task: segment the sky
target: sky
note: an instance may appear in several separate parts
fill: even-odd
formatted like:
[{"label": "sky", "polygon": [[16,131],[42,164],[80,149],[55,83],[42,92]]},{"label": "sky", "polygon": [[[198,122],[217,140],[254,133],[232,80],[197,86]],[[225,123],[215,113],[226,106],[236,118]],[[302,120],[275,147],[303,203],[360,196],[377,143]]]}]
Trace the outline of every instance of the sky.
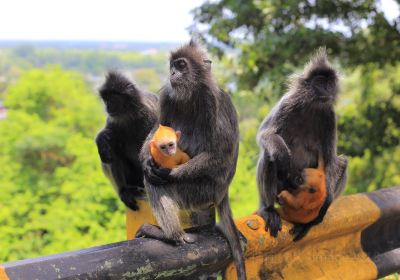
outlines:
[{"label": "sky", "polygon": [[[189,35],[186,29],[193,21],[190,11],[194,8],[200,6],[205,0],[0,0],[0,40],[8,39],[17,40],[81,40],[157,42],[179,42],[189,40]],[[398,17],[400,12],[394,0],[381,0],[382,6],[386,16],[391,19]]]},{"label": "sky", "polygon": [[113,0],[109,1],[103,0],[0,0],[0,39],[31,40],[88,40],[159,42],[174,42],[185,41],[190,38],[186,28],[192,24],[193,18],[189,11],[205,2],[202,0]]}]

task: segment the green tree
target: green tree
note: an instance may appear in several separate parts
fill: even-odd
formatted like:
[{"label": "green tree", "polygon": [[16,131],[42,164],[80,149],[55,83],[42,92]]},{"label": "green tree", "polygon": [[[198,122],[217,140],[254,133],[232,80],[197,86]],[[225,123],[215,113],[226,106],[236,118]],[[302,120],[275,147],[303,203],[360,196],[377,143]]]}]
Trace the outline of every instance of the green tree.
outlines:
[{"label": "green tree", "polygon": [[141,68],[143,69],[138,69],[134,71],[134,80],[139,86],[145,90],[147,90],[154,93],[158,91],[161,87],[162,86],[162,82],[160,77],[154,69],[148,68]]},{"label": "green tree", "polygon": [[386,19],[380,7],[379,1],[371,0],[345,1],[341,0],[329,1],[316,1],[296,0],[286,1],[270,0],[266,1],[254,0],[250,1],[220,0],[205,3],[194,11],[194,18],[197,25],[192,26],[192,31],[200,31],[208,41],[210,46],[217,54],[222,55],[227,48],[232,47],[239,51],[237,68],[236,72],[240,87],[253,88],[266,80],[272,83],[280,91],[285,77],[304,64],[312,52],[321,45],[327,46],[329,52],[333,57],[337,57],[343,66],[356,66],[361,64],[372,63],[380,66],[397,63],[400,58],[400,19],[391,22]]},{"label": "green tree", "polygon": [[0,261],[8,261],[76,249],[121,240],[124,236],[123,206],[117,199],[111,186],[101,172],[95,144],[93,140],[94,136],[105,120],[101,103],[88,87],[80,75],[74,72],[64,71],[57,67],[52,67],[42,70],[34,69],[23,74],[19,80],[6,91],[4,102],[9,110],[6,120],[0,121],[0,164],[2,171],[0,182],[2,194],[0,198],[0,242],[2,249],[0,253]]},{"label": "green tree", "polygon": [[371,69],[367,71],[359,69],[348,75],[348,78],[344,80],[341,101],[337,106],[339,134],[338,148],[341,152],[351,156],[349,167],[350,174],[348,184],[348,192],[371,191],[379,188],[400,184],[400,82],[398,78],[400,74],[400,67],[394,67],[389,65],[381,69]]}]

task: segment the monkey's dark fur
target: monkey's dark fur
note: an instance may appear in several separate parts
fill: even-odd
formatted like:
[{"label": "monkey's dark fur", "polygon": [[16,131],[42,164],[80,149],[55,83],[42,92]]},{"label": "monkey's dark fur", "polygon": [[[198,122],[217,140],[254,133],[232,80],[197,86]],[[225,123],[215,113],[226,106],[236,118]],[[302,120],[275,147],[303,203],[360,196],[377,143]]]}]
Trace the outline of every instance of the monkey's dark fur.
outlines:
[{"label": "monkey's dark fur", "polygon": [[148,145],[153,133],[146,140],[141,155],[145,176],[145,184],[151,206],[161,230],[157,226],[145,225],[138,231],[137,236],[144,236],[177,242],[192,242],[191,237],[182,230],[178,214],[180,209],[206,209],[216,206],[221,222],[221,229],[228,240],[237,269],[239,279],[246,279],[243,255],[237,230],[234,224],[228,198],[228,188],[235,172],[238,154],[238,146],[239,142],[238,131],[237,114],[228,94],[224,93],[217,85],[211,73],[210,62],[196,42],[192,42],[171,53],[170,62],[170,82],[162,89],[160,97],[160,123],[182,132],[179,147],[189,155],[191,159],[186,163],[171,170],[160,170],[151,163]]},{"label": "monkey's dark fur", "polygon": [[261,150],[257,170],[257,180],[260,197],[260,208],[258,213],[266,220],[266,227],[275,238],[281,228],[281,220],[274,206],[278,194],[287,187],[299,185],[302,169],[317,166],[318,155],[322,154],[325,166],[327,191],[327,198],[316,220],[308,224],[295,226],[292,231],[295,235],[294,241],[302,238],[312,226],[321,222],[330,204],[344,189],[346,177],[347,158],[336,155],[336,119],[334,109],[334,105],[339,88],[338,83],[338,75],[327,60],[325,49],[321,48],[314,55],[302,74],[291,78],[288,92],[282,98],[262,123],[258,131],[257,140]]},{"label": "monkey's dark fur", "polygon": [[126,206],[133,210],[138,210],[137,198],[144,195],[143,171],[139,159],[139,153],[143,143],[147,136],[155,125],[158,117],[158,96],[140,91],[135,85],[122,75],[116,72],[109,72],[105,82],[99,90],[100,96],[104,102],[108,116],[105,127],[99,132],[96,138],[96,142],[105,175],[110,179],[117,191],[120,198]]}]

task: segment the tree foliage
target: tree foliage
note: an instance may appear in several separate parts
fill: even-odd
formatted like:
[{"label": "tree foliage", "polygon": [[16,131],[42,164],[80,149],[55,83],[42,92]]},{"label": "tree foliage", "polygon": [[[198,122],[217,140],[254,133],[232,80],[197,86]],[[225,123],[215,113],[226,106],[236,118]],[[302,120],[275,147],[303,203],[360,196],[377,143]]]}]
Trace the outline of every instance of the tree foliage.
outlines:
[{"label": "tree foliage", "polygon": [[64,71],[57,67],[40,70],[31,70],[22,75],[18,82],[8,88],[4,102],[9,111],[6,119],[0,122],[0,162],[1,170],[0,183],[2,194],[0,198],[0,261],[13,260],[71,250],[120,240],[124,237],[123,208],[101,170],[93,137],[104,121],[101,103],[88,87],[80,75],[74,72]]},{"label": "tree foliage", "polygon": [[266,79],[276,87],[279,93],[282,88],[284,78],[295,69],[304,64],[312,51],[322,45],[327,46],[329,53],[340,61],[341,65],[348,67],[363,64],[372,63],[380,67],[387,64],[396,64],[400,58],[400,18],[392,22],[385,18],[378,1],[370,0],[344,1],[345,0],[325,1],[293,0],[287,1],[270,0],[266,1],[255,0],[250,1],[222,0],[207,2],[193,11],[196,24],[191,31],[198,31],[206,38],[210,46],[217,54],[222,55],[228,46],[239,51],[236,73],[241,88],[253,88],[261,83]]},{"label": "tree foliage", "polygon": [[[224,73],[233,93],[241,118],[241,124],[252,122],[256,125],[241,130],[242,138],[255,133],[256,127],[265,116],[285,90],[285,81],[289,75],[300,70],[318,46],[326,46],[330,57],[343,74],[343,87],[337,108],[339,135],[338,148],[340,153],[346,154],[350,158],[347,192],[352,193],[400,184],[400,165],[398,160],[400,151],[400,85],[398,80],[400,67],[400,18],[391,21],[385,17],[379,1],[371,0],[343,1],[310,1],[302,0],[280,1],[271,0],[265,1],[254,0],[248,1],[219,0],[207,2],[194,10],[195,25],[190,29],[201,34],[209,46],[222,60],[228,70]],[[248,169],[238,168],[234,181],[234,190],[230,192],[239,199],[252,192],[255,185],[254,179],[248,183],[248,188],[239,185],[249,172],[254,178],[256,161],[253,156],[259,152],[254,142],[242,140],[241,149],[246,151],[253,159]],[[254,95],[258,97],[262,104],[255,105]],[[244,160],[242,156],[239,161],[239,167]]]},{"label": "tree foliage", "polygon": [[400,72],[400,66],[394,67],[389,65],[380,70],[371,68],[367,71],[362,67],[350,74],[343,84],[343,90],[341,100],[337,107],[339,134],[338,148],[343,153],[350,156],[350,175],[348,183],[348,192],[372,191],[379,188],[396,185],[400,183],[400,97],[400,83],[398,79]]}]

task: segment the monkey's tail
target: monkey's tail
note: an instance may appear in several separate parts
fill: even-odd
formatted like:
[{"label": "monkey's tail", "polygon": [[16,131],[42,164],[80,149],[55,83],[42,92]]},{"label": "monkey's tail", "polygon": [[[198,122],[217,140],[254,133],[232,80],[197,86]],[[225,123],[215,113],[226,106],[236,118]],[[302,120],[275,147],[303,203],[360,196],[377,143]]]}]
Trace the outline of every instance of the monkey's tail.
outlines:
[{"label": "monkey's tail", "polygon": [[336,158],[336,162],[335,166],[334,171],[337,175],[334,177],[337,178],[336,185],[333,192],[334,198],[338,197],[343,191],[345,187],[347,178],[347,166],[348,162],[347,158],[344,155],[340,155]]},{"label": "monkey's tail", "polygon": [[236,267],[237,275],[238,280],[245,280],[246,276],[245,263],[242,248],[240,244],[239,233],[236,227],[232,218],[232,214],[227,193],[217,208],[218,213],[222,227],[219,227],[227,239],[230,246],[234,262]]}]

